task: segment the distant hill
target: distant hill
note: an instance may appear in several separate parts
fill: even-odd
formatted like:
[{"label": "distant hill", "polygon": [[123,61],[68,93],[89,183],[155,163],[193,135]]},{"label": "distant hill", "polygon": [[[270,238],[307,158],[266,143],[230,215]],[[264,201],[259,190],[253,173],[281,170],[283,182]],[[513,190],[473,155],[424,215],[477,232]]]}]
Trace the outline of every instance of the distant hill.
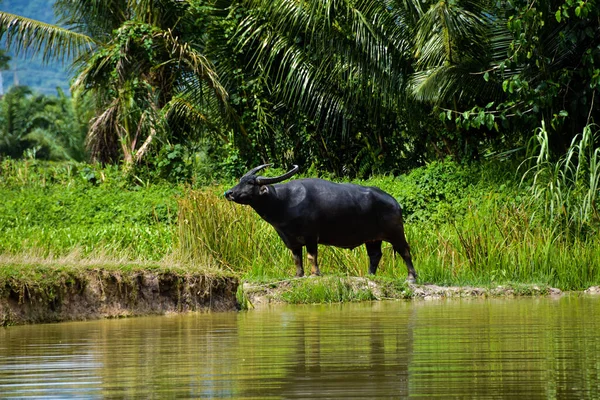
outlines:
[{"label": "distant hill", "polygon": [[[56,87],[61,87],[67,94],[69,90],[69,82],[71,77],[68,71],[69,63],[64,65],[60,62],[54,62],[47,64],[43,63],[40,57],[34,59],[21,55],[16,58],[12,52],[7,52],[12,58],[10,62],[11,70],[2,72],[4,91],[16,83],[28,86],[38,93],[49,94],[56,94]],[[56,19],[53,12],[53,5],[56,0],[0,0],[0,10],[6,12],[49,23],[56,23]],[[3,43],[1,47],[5,47]]]}]

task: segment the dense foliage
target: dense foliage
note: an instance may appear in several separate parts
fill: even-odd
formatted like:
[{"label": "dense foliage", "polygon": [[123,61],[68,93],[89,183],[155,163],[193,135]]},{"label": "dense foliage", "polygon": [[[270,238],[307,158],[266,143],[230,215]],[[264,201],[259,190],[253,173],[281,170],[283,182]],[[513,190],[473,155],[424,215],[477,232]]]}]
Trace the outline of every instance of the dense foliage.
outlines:
[{"label": "dense foliage", "polygon": [[174,167],[174,157],[166,161],[185,179],[186,169],[212,170],[215,175],[237,175],[246,167],[266,160],[283,165],[294,163],[343,176],[367,176],[374,173],[398,174],[420,165],[450,156],[459,162],[497,153],[522,155],[535,129],[545,123],[552,160],[565,153],[575,135],[597,119],[599,102],[595,98],[600,78],[600,9],[596,1],[550,0],[496,2],[488,0],[415,1],[335,0],[316,2],[281,0],[156,0],[107,2],[58,0],[55,9],[68,29],[39,24],[10,14],[0,14],[6,40],[16,49],[36,49],[49,60],[75,54],[76,85],[96,96],[96,116],[87,135],[91,154],[96,160],[150,166],[165,162],[164,155],[177,153],[181,165]]},{"label": "dense foliage", "polygon": [[59,88],[57,95],[53,96],[34,94],[28,87],[14,86],[0,100],[0,161],[3,157],[18,158],[24,157],[47,160],[71,160],[82,161],[87,158],[84,143],[90,116],[89,107],[85,98],[74,93],[72,97],[67,97]]}]

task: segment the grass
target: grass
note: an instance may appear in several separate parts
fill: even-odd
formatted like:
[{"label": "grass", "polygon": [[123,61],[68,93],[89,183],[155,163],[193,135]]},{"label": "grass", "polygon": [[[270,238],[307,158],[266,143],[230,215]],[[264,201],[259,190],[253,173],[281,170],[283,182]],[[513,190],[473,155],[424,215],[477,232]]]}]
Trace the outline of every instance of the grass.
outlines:
[{"label": "grass", "polygon": [[[405,226],[420,281],[445,285],[484,285],[526,283],[554,286],[564,290],[579,290],[600,283],[600,240],[591,236],[566,240],[544,224],[532,225],[527,203],[513,198],[514,193],[489,193],[484,197],[467,202],[464,212],[443,223],[414,220]],[[211,260],[226,269],[254,281],[263,281],[284,279],[293,275],[294,269],[291,255],[273,229],[249,208],[223,201],[220,189],[192,191],[182,198],[179,205],[179,247],[186,258],[198,260]],[[366,276],[369,259],[363,247],[348,250],[319,246],[321,270],[325,275]],[[383,245],[383,257],[377,275],[388,279],[401,280],[406,279],[406,269],[401,259],[394,257],[391,245]]]},{"label": "grass", "polygon": [[[208,271],[236,276],[255,283],[288,280],[295,272],[291,254],[273,229],[250,208],[226,201],[223,197],[224,186],[212,186],[197,190],[179,185],[153,184],[134,185],[112,170],[81,165],[67,166],[26,162],[1,162],[0,167],[0,258],[0,279],[18,275],[43,281],[43,270],[57,271],[80,268],[204,268]],[[356,183],[381,187],[399,199],[405,210],[405,227],[420,283],[493,287],[497,285],[533,285],[558,287],[563,290],[578,290],[600,284],[600,242],[597,223],[592,219],[586,223],[587,234],[563,235],[559,226],[546,223],[532,203],[532,192],[518,186],[507,165],[463,167],[450,162],[432,164],[402,177],[380,176]],[[372,293],[350,291],[343,278],[367,275],[368,259],[364,246],[351,250],[319,246],[319,259],[324,279],[299,280],[287,302],[344,301],[372,298]],[[383,244],[383,257],[376,278],[402,285],[407,273],[401,257],[394,257],[390,244]]]},{"label": "grass", "polygon": [[138,260],[158,260],[173,252],[176,235],[177,205],[176,196],[183,191],[181,187],[166,185],[135,186],[130,184],[110,169],[93,172],[88,166],[25,162],[3,161],[0,165],[0,254],[16,254],[46,257],[59,257],[74,253],[93,258],[100,256]]},{"label": "grass", "polygon": [[358,287],[349,280],[333,276],[320,279],[314,279],[315,283],[308,279],[293,280],[292,287],[281,295],[281,299],[286,302],[292,304],[323,303],[339,303],[355,301],[375,300],[376,297],[372,290],[367,287]]}]

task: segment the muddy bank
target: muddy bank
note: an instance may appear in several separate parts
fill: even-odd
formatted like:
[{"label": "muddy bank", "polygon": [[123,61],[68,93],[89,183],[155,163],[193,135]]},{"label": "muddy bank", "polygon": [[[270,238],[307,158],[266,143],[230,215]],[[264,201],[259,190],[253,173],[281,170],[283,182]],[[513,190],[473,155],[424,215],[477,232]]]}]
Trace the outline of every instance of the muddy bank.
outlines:
[{"label": "muddy bank", "polygon": [[[558,296],[563,293],[560,289],[537,285],[523,285],[488,287],[454,286],[440,286],[432,284],[412,284],[379,280],[374,280],[362,277],[323,277],[319,278],[301,278],[261,284],[244,282],[243,291],[246,307],[252,308],[274,303],[311,303],[368,300],[417,299],[427,300],[431,299],[450,298],[498,297],[549,295]],[[594,289],[590,288],[587,292],[592,293]]]},{"label": "muddy bank", "polygon": [[179,271],[110,271],[98,269],[84,271],[48,273],[56,276],[43,276],[39,279],[6,279],[0,286],[0,326],[23,324],[67,321],[200,311],[223,311],[236,309],[236,293],[239,282],[237,278],[230,276],[213,276],[201,273],[183,273]]}]

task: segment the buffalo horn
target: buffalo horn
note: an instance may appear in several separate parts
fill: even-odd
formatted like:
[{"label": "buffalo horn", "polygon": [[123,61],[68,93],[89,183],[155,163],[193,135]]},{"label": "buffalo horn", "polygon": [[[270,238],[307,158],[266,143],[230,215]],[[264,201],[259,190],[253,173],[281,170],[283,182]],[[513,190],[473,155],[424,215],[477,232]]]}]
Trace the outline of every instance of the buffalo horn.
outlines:
[{"label": "buffalo horn", "polygon": [[265,185],[272,184],[280,182],[289,178],[298,172],[299,168],[298,165],[294,165],[292,169],[286,173],[280,176],[276,177],[257,177],[256,181],[258,185]]},{"label": "buffalo horn", "polygon": [[257,172],[267,167],[269,167],[273,165],[274,164],[265,164],[258,166],[250,170],[245,174],[244,173],[243,177],[253,175]]}]

